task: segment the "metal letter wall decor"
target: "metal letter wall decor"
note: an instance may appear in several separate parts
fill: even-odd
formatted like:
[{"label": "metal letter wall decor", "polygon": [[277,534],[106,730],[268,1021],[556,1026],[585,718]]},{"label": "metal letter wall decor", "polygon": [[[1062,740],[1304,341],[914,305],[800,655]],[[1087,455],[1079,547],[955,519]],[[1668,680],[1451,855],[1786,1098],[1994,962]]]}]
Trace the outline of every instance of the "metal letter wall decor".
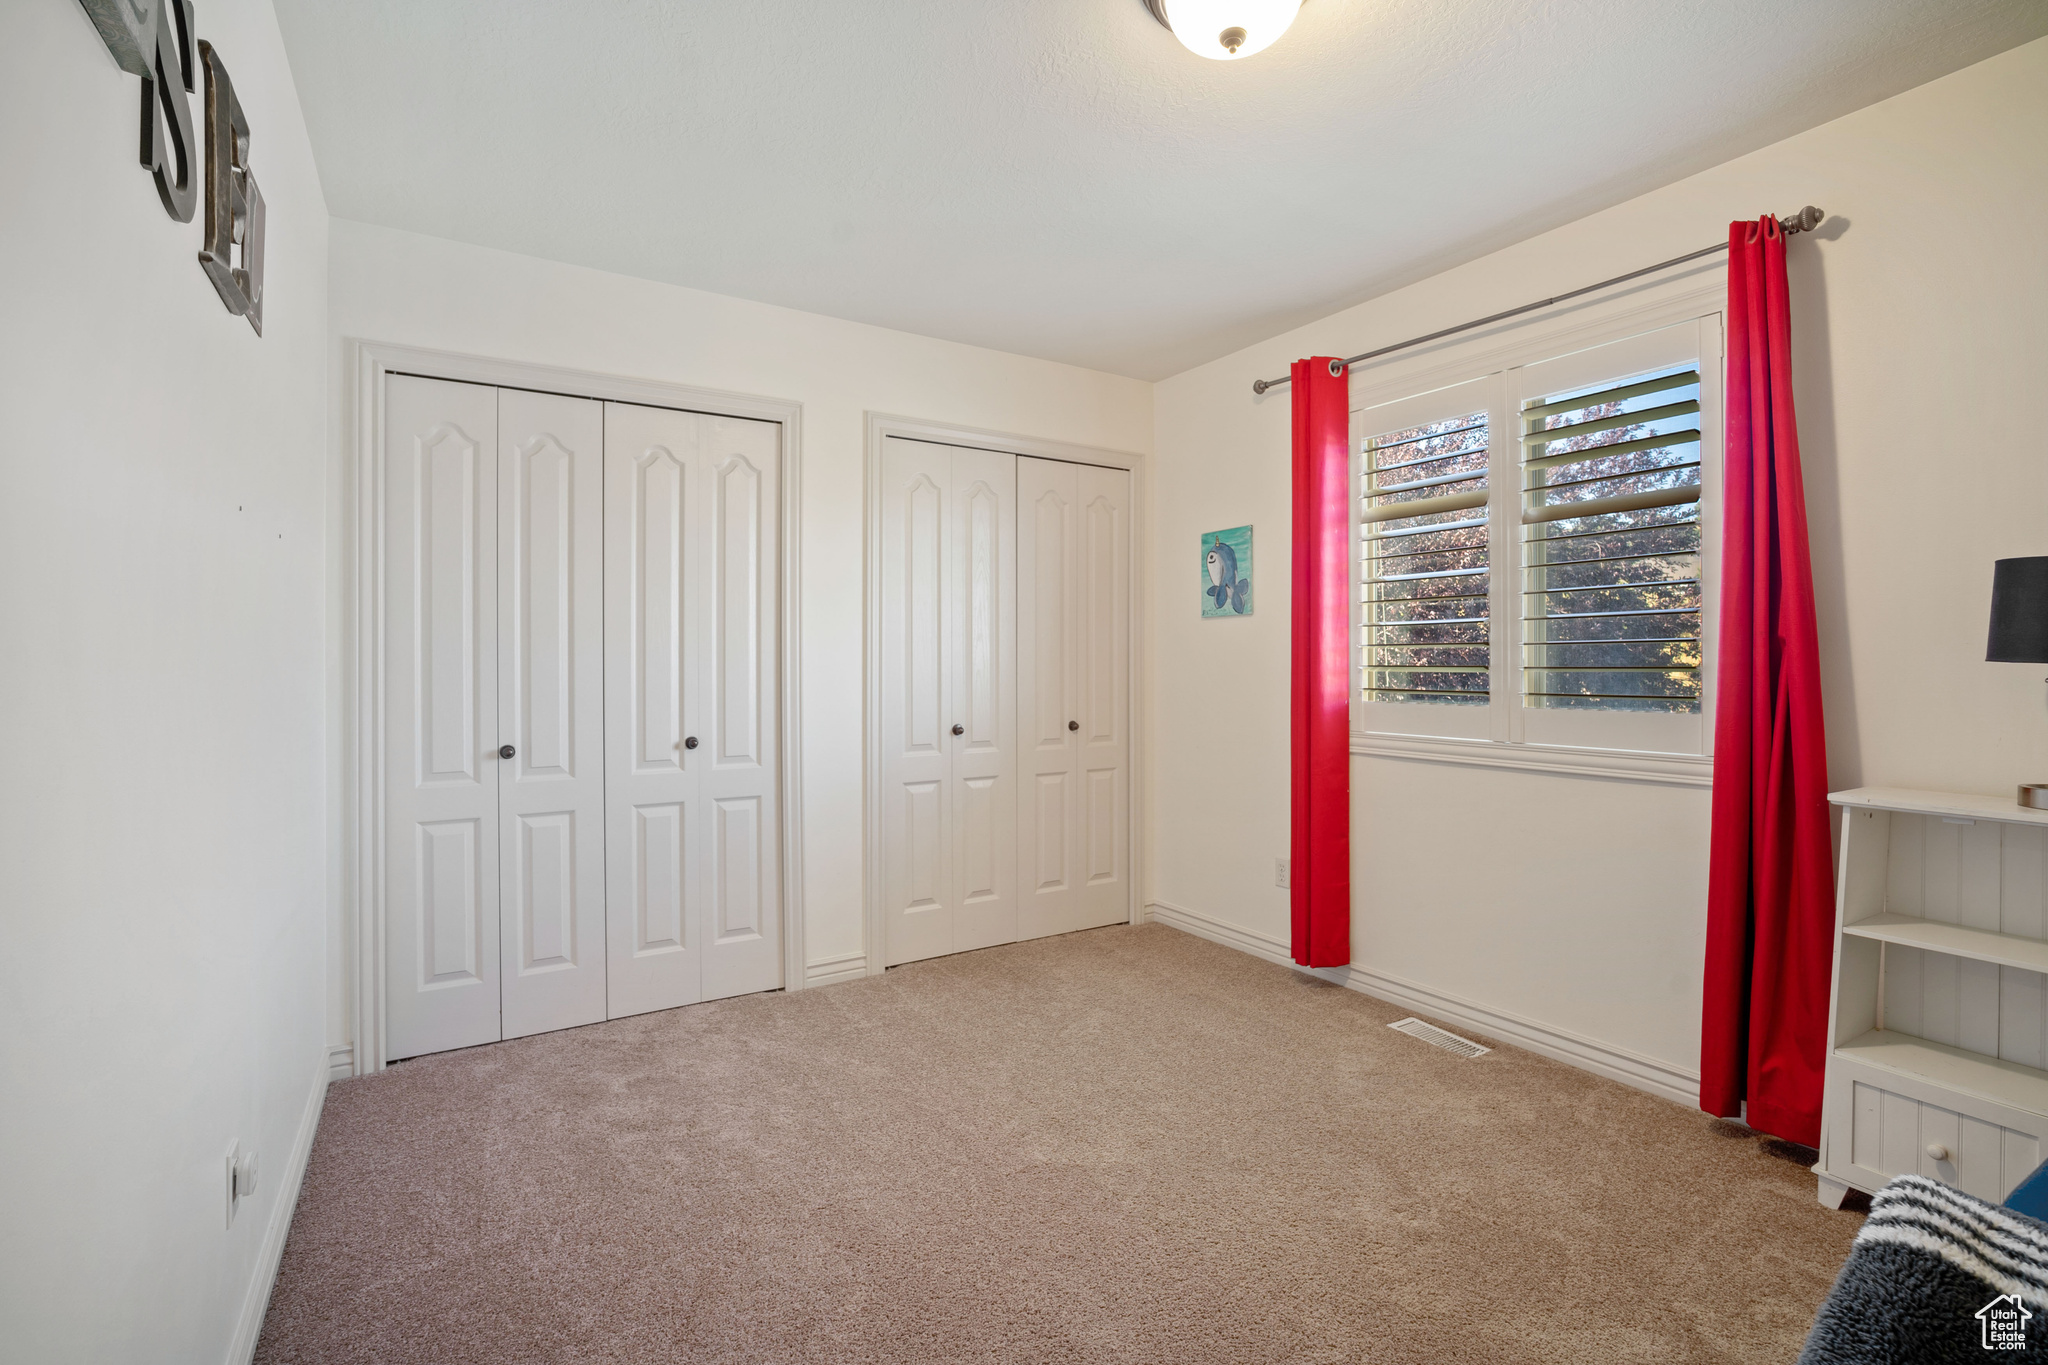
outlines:
[{"label": "metal letter wall decor", "polygon": [[[229,312],[245,316],[260,337],[262,316],[264,200],[248,167],[249,128],[227,72],[212,45],[202,40],[197,46],[206,69],[206,123],[207,133],[205,241],[198,256]],[[236,246],[240,246],[239,266],[235,262]]]},{"label": "metal letter wall decor", "polygon": [[[199,141],[187,95],[197,91],[192,0],[79,0],[119,67],[142,78],[140,160],[151,172],[166,212],[180,224],[193,220],[199,197]],[[224,65],[211,45],[202,41],[196,47],[206,69],[205,179],[207,206],[204,244],[198,258],[230,313],[246,316],[259,336],[261,331],[265,205],[248,166],[249,128]]]},{"label": "metal letter wall decor", "polygon": [[141,115],[141,161],[151,171],[166,212],[179,223],[193,219],[197,199],[195,130],[187,94],[196,90],[191,34],[192,12],[190,0],[155,0],[155,47],[143,75]]},{"label": "metal letter wall decor", "polygon": [[138,76],[147,76],[156,53],[158,0],[81,0],[84,10],[97,27],[104,42],[117,63],[122,69]]}]

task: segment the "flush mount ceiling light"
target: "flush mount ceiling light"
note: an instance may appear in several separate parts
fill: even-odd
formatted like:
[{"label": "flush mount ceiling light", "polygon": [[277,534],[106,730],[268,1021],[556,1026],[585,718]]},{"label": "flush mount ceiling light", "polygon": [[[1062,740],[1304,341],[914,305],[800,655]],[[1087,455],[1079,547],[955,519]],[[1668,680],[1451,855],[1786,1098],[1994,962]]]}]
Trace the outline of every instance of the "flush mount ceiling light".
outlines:
[{"label": "flush mount ceiling light", "polygon": [[1193,53],[1217,60],[1240,60],[1265,49],[1285,33],[1297,14],[1302,0],[1143,0],[1149,11]]}]

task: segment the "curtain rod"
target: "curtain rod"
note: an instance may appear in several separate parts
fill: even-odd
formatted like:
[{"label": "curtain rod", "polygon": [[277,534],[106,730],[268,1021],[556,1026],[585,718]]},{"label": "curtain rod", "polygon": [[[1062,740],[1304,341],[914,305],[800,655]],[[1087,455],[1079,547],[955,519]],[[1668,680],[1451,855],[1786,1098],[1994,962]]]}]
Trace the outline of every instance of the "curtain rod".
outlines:
[{"label": "curtain rod", "polygon": [[[1482,318],[1343,359],[1331,361],[1332,378],[1340,375],[1348,366],[1540,309],[1710,255],[1727,249],[1727,243],[1723,242],[1577,289]],[[1814,230],[1826,216],[1822,210],[1809,205],[1795,215],[1779,219],[1780,226],[1787,235]],[[1291,375],[1269,380],[1254,380],[1251,387],[1255,395],[1265,394],[1270,388],[1291,382]]]}]

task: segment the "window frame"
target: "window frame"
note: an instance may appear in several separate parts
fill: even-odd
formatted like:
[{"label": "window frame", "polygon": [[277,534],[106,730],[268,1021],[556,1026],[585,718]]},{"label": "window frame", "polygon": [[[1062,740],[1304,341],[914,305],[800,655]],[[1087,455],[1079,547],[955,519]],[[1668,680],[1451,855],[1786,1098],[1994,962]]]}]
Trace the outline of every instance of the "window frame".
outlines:
[{"label": "window frame", "polygon": [[[1692,785],[1710,784],[1718,614],[1724,414],[1723,267],[1716,264],[1708,282],[1695,277],[1663,289],[1661,302],[1591,306],[1589,318],[1503,329],[1482,340],[1432,348],[1432,354],[1355,372],[1351,375],[1350,475],[1354,498],[1361,494],[1365,441],[1377,434],[1485,409],[1488,419],[1490,704],[1482,708],[1364,700],[1364,541],[1355,515],[1351,542],[1352,748],[1359,753],[1494,766],[1546,769]],[[1521,597],[1526,569],[1523,533],[1522,406],[1543,396],[1674,363],[1696,361],[1700,372],[1702,616],[1701,707],[1697,715],[1527,707],[1524,703]]]}]

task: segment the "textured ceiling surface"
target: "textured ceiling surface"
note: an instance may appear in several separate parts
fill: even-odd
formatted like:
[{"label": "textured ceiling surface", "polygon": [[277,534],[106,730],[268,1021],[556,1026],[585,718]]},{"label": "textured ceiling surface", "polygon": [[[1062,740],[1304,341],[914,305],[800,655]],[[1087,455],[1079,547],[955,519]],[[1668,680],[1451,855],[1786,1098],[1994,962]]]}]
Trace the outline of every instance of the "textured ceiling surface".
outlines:
[{"label": "textured ceiling surface", "polygon": [[2047,33],[2048,3],[2035,0],[1307,0],[1292,31],[1268,52],[1233,64],[1193,56],[1132,0],[275,0],[332,211],[339,216],[1145,378],[1161,377],[1739,155]]}]

